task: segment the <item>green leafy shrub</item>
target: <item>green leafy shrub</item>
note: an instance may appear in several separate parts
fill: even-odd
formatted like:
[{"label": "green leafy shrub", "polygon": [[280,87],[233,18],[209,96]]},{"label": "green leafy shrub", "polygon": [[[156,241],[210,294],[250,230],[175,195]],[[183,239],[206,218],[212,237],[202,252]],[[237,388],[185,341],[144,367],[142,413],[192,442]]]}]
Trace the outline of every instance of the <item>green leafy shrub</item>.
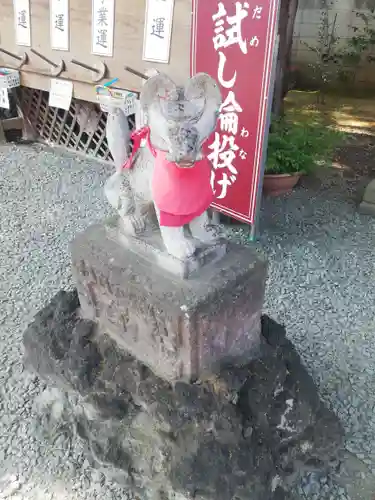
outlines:
[{"label": "green leafy shrub", "polygon": [[282,174],[305,173],[311,172],[319,163],[326,163],[331,160],[335,149],[342,138],[342,134],[326,126],[316,123],[307,124],[290,122],[284,119],[280,119],[272,122],[269,137],[266,166],[266,173],[271,174]]},{"label": "green leafy shrub", "polygon": [[345,82],[351,82],[355,84],[361,65],[370,64],[375,62],[375,57],[374,53],[375,45],[375,7],[365,12],[360,11],[354,12],[357,19],[362,21],[362,26],[349,25],[353,35],[347,40],[347,46],[343,49],[339,55],[341,62],[341,66],[339,74],[341,80]]}]

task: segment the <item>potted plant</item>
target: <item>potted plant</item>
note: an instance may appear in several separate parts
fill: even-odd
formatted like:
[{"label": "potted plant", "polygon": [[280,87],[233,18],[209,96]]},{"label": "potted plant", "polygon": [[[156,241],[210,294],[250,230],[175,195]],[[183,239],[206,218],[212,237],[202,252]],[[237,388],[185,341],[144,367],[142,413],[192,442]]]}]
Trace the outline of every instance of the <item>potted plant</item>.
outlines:
[{"label": "potted plant", "polygon": [[269,136],[265,173],[263,187],[263,192],[268,195],[275,196],[289,192],[295,187],[302,175],[311,172],[318,164],[327,163],[332,156],[338,141],[340,134],[327,126],[320,123],[297,123],[283,119],[272,121]]}]

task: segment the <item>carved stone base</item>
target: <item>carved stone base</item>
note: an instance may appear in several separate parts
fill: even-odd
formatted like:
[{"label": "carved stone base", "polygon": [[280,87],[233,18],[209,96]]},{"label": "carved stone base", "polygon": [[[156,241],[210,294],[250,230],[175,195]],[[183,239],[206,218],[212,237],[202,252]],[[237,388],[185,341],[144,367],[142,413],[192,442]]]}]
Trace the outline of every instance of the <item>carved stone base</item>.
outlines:
[{"label": "carved stone base", "polygon": [[159,228],[155,230],[151,227],[147,227],[146,231],[142,235],[135,238],[124,233],[118,223],[117,219],[109,219],[106,223],[108,237],[122,244],[128,250],[135,252],[159,267],[169,274],[172,274],[184,279],[190,278],[204,267],[208,265],[213,265],[220,261],[225,255],[227,250],[227,243],[223,239],[212,245],[207,245],[197,242],[197,249],[195,255],[185,260],[181,260],[171,255],[166,252],[164,246]]},{"label": "carved stone base", "polygon": [[255,355],[259,344],[261,311],[263,302],[266,274],[266,264],[251,249],[238,245],[228,244],[228,252],[218,263],[205,266],[187,281],[167,273],[158,263],[154,251],[147,250],[147,244],[141,252],[141,242],[137,251],[136,243],[131,251],[109,234],[107,225],[99,224],[90,227],[72,243],[73,272],[77,285],[83,316],[99,323],[99,332],[105,331],[115,339],[117,343],[165,379],[172,381],[181,379],[190,380],[215,369],[222,362],[232,359],[237,363],[245,362]]},{"label": "carved stone base", "polygon": [[24,335],[25,363],[49,384],[49,389],[38,399],[39,417],[53,444],[62,433],[71,441],[81,438],[87,447],[87,459],[92,469],[96,468],[108,478],[119,482],[128,488],[135,498],[148,500],[292,500],[288,490],[299,481],[299,476],[309,471],[327,472],[338,465],[342,443],[343,430],[337,418],[320,400],[314,383],[301,363],[297,352],[285,335],[285,330],[267,317],[262,320],[262,355],[241,368],[226,366],[217,375],[193,384],[181,382],[170,385],[121,348],[107,335],[97,335],[95,323],[82,320],[77,313],[79,302],[76,292],[60,292],[37,316]]}]

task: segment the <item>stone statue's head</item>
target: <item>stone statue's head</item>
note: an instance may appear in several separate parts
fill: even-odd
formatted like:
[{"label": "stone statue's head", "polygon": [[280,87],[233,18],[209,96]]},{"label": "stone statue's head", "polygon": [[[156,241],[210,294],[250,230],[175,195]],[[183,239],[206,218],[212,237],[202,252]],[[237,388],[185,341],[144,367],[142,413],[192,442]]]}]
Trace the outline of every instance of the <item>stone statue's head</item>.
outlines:
[{"label": "stone statue's head", "polygon": [[141,92],[140,103],[146,125],[150,126],[150,133],[151,142],[154,148],[167,152],[167,160],[178,164],[182,167],[188,167],[202,158],[202,144],[216,128],[216,124],[222,100],[219,88],[215,81],[208,75],[204,73],[199,73],[188,81],[185,86],[177,86],[166,74],[158,74],[148,79]]}]

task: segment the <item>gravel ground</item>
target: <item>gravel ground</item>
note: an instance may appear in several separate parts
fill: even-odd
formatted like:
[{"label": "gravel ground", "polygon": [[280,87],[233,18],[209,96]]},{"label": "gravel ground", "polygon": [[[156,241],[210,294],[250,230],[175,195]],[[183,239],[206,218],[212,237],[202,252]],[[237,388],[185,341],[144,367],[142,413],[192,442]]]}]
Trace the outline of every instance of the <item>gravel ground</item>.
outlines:
[{"label": "gravel ground", "polygon": [[[293,195],[265,202],[262,212],[260,240],[256,246],[267,254],[270,264],[265,311],[278,321],[283,322],[319,386],[322,397],[342,419],[348,435],[346,469],[352,474],[346,486],[329,477],[307,476],[299,489],[301,498],[336,500],[373,500],[375,495],[375,387],[375,346],[372,338],[375,327],[375,296],[372,284],[374,274],[375,220],[356,214],[350,182],[334,177],[308,187],[299,187]],[[75,442],[69,451],[60,437],[52,445],[38,439],[38,414],[34,408],[35,400],[44,388],[36,378],[22,370],[22,333],[37,310],[59,290],[72,287],[68,244],[74,235],[109,212],[101,190],[109,172],[109,168],[68,155],[63,156],[39,145],[19,146],[0,146],[0,242],[0,499],[9,498],[13,500],[87,499],[98,498],[102,500],[126,498],[126,492],[107,481],[98,472],[91,470],[83,455],[81,442]],[[228,231],[245,242],[248,233],[239,226]]]}]

